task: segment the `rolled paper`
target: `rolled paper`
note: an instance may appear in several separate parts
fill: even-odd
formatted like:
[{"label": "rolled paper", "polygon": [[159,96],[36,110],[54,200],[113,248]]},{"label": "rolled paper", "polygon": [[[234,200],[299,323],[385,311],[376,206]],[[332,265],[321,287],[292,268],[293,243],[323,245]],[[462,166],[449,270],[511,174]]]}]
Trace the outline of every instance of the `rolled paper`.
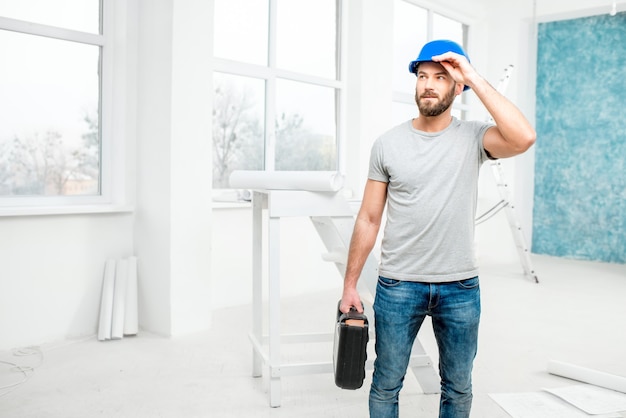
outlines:
[{"label": "rolled paper", "polygon": [[128,261],[124,259],[117,260],[115,279],[112,320],[111,331],[111,339],[119,339],[123,338],[124,324],[124,320],[126,301],[128,270]]},{"label": "rolled paper", "polygon": [[128,258],[128,267],[127,288],[125,302],[126,303],[124,321],[124,335],[134,335],[138,333],[138,287],[137,280],[137,257],[133,256]]},{"label": "rolled paper", "polygon": [[327,191],[338,191],[343,187],[344,177],[341,173],[333,171],[266,171],[236,170],[231,173],[229,180],[230,187],[236,189],[279,190]]},{"label": "rolled paper", "polygon": [[105,265],[102,289],[100,312],[98,334],[98,340],[101,341],[111,339],[111,330],[113,305],[116,265],[116,259],[108,259]]},{"label": "rolled paper", "polygon": [[586,368],[579,366],[563,362],[551,360],[549,361],[547,369],[549,373],[586,383],[621,392],[626,394],[626,377],[615,375],[608,373]]}]

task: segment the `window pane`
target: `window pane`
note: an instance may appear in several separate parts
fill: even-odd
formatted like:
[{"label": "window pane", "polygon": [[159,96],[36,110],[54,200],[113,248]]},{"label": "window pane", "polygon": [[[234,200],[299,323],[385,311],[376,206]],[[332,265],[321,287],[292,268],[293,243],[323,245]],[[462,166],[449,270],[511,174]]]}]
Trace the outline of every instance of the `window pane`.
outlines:
[{"label": "window pane", "polygon": [[413,5],[401,0],[395,0],[394,7],[394,25],[393,84],[393,90],[401,92],[413,92],[415,88],[416,80],[415,76],[409,72],[408,67],[410,62],[416,58],[421,48],[427,41],[428,14],[426,9]]},{"label": "window pane", "polygon": [[0,195],[90,195],[99,194],[100,169],[99,100],[99,47],[0,30],[0,55],[4,58],[0,69]]},{"label": "window pane", "polygon": [[336,0],[277,0],[277,20],[276,53],[277,67],[279,68],[331,79],[336,79],[337,70],[336,65],[336,32]]},{"label": "window pane", "polygon": [[446,39],[454,41],[460,45],[464,46],[463,28],[463,24],[457,21],[435,13],[433,15],[433,39]]},{"label": "window pane", "polygon": [[0,16],[42,24],[60,27],[75,30],[93,33],[100,33],[100,0],[0,0]]},{"label": "window pane", "polygon": [[264,118],[265,84],[263,80],[215,72],[213,80],[214,84],[213,135],[213,188],[229,188],[228,181],[231,172],[236,169],[249,170],[262,170],[264,166]]},{"label": "window pane", "polygon": [[267,65],[269,28],[268,21],[268,0],[215,0],[214,37],[214,55],[217,57],[261,65]]},{"label": "window pane", "polygon": [[277,83],[276,144],[276,158],[275,165],[277,170],[295,170],[299,171],[336,170],[337,164],[335,90],[332,88],[279,79]]}]

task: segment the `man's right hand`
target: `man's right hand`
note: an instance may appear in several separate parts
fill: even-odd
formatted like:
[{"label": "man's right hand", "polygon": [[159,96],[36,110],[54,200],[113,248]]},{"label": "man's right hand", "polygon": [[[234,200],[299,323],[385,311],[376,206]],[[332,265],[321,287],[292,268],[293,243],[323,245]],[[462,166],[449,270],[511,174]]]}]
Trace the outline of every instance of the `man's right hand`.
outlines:
[{"label": "man's right hand", "polygon": [[343,313],[348,313],[353,306],[359,313],[363,313],[363,306],[361,300],[357,291],[355,288],[350,288],[346,289],[344,288],[339,310]]}]

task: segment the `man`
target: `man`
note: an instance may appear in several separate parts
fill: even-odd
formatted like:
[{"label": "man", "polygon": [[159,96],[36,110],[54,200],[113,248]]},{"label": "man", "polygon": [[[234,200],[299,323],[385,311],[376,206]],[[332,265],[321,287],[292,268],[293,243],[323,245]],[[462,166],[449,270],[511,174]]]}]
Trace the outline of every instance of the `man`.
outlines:
[{"label": "man", "polygon": [[[347,312],[354,306],[361,312],[362,308],[356,285],[366,259],[375,244],[384,209],[387,204],[387,219],[382,241],[378,283],[374,305],[376,338],[376,358],[369,401],[371,418],[398,417],[398,397],[407,368],[413,342],[426,315],[430,315],[439,351],[439,369],[441,380],[440,418],[469,418],[472,399],[471,372],[476,351],[480,308],[478,273],[473,248],[479,166],[488,159],[511,157],[526,151],[535,141],[535,131],[519,110],[480,76],[471,65],[464,50],[452,41],[436,40],[426,44],[408,69],[417,75],[415,98],[420,116],[396,127],[379,137],[372,147],[369,172],[361,207],[357,216],[350,246],[340,311]],[[495,124],[461,121],[451,115],[451,105],[456,96],[469,89],[473,90],[494,119]]]}]

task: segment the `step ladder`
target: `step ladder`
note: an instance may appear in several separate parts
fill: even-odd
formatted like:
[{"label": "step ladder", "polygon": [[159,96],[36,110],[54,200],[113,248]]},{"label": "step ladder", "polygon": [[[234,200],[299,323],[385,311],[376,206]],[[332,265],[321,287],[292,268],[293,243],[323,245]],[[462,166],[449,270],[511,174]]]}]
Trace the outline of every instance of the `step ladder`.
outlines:
[{"label": "step ladder", "polygon": [[[499,160],[489,160],[501,201],[481,215],[475,220],[477,225],[489,219],[504,208],[512,234],[525,277],[526,277],[538,284],[539,282],[530,258],[530,250],[528,246],[516,213],[509,186],[506,180],[502,164]],[[513,64],[505,68],[503,77],[499,81],[498,86],[496,90],[502,94],[505,92],[513,70]],[[493,122],[493,118],[489,117],[489,122]]]},{"label": "step ladder", "polygon": [[[328,252],[322,256],[324,260],[334,263],[343,279],[345,275],[349,246],[355,222],[354,215],[344,216],[311,216],[310,218]],[[430,358],[426,353],[418,338],[416,338],[412,350],[409,366],[425,394],[435,394],[440,393],[440,378]],[[372,305],[378,279],[378,261],[374,255],[370,253],[364,265],[357,287],[363,301],[366,314],[373,319]],[[369,370],[373,367],[373,360],[369,359],[366,365]]]}]

